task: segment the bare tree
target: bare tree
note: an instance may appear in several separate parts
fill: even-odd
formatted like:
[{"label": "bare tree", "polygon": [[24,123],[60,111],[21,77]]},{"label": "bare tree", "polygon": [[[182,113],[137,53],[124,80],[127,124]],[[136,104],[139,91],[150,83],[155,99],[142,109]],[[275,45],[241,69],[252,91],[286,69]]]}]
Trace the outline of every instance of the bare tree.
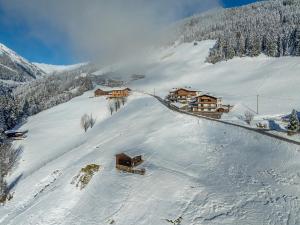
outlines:
[{"label": "bare tree", "polygon": [[126,97],[122,97],[121,100],[123,107],[127,101],[127,98]]},{"label": "bare tree", "polygon": [[96,121],[95,117],[94,119],[92,113],[89,118],[89,123],[91,128],[95,125]]},{"label": "bare tree", "polygon": [[254,114],[252,112],[248,111],[247,110],[244,114],[245,120],[246,123],[250,125],[250,124],[252,121],[254,117]]},{"label": "bare tree", "polygon": [[114,105],[116,113],[118,111],[120,107],[120,103],[118,98],[115,98],[114,101]]},{"label": "bare tree", "polygon": [[90,117],[86,114],[84,114],[81,118],[81,128],[84,129],[85,133],[87,131],[90,126]]},{"label": "bare tree", "polygon": [[127,100],[127,98],[125,97],[121,97],[123,98],[114,98],[109,100],[109,103],[108,108],[111,114],[112,115],[114,111],[116,112],[121,108],[121,104],[124,105],[125,105],[125,104]]},{"label": "bare tree", "polygon": [[89,128],[91,128],[95,125],[96,121],[96,119],[92,117],[94,116],[91,113],[89,117],[87,114],[84,114],[81,118],[81,128],[84,129],[85,133]]},{"label": "bare tree", "polygon": [[110,98],[108,101],[108,108],[110,112],[111,116],[113,114],[114,110],[114,104],[112,100]]},{"label": "bare tree", "polygon": [[109,109],[112,116],[114,109],[112,105],[109,105]]}]

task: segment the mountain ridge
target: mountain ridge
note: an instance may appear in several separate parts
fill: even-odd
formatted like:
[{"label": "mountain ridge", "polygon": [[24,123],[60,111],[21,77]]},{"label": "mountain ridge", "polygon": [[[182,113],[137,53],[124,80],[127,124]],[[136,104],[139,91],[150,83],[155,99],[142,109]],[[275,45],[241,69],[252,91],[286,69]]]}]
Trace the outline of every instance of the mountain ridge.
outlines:
[{"label": "mountain ridge", "polygon": [[42,77],[46,75],[46,73],[42,70],[26,59],[21,56],[11,49],[4,45],[5,44],[0,43],[0,80],[5,80],[5,81],[9,80],[19,82],[25,82],[37,79]]}]

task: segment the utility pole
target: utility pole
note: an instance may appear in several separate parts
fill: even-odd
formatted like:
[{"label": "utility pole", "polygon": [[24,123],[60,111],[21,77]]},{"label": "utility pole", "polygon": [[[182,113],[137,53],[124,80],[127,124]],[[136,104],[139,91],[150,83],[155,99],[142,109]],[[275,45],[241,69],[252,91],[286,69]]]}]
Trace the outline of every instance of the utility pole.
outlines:
[{"label": "utility pole", "polygon": [[257,114],[259,114],[259,95],[257,95]]}]

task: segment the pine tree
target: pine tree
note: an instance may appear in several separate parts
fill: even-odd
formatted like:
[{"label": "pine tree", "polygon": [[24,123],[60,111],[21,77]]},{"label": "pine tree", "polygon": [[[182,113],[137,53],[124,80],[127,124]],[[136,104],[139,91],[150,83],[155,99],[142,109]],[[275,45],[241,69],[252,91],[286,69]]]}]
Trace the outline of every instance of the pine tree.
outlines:
[{"label": "pine tree", "polygon": [[292,54],[296,56],[300,56],[300,27],[296,28],[292,36],[292,40],[293,44],[292,49]]},{"label": "pine tree", "polygon": [[291,115],[290,116],[288,128],[290,131],[297,132],[299,131],[299,121],[298,117],[297,112],[296,110],[293,110]]}]

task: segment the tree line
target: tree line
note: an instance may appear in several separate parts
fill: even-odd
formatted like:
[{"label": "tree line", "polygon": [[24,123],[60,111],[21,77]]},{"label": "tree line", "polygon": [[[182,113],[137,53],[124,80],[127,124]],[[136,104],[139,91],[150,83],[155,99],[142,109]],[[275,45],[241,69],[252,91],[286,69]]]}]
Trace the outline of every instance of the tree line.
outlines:
[{"label": "tree line", "polygon": [[0,132],[10,129],[27,117],[33,115],[57,105],[66,102],[75,97],[83,94],[84,92],[93,88],[93,83],[89,76],[81,76],[81,70],[67,72],[50,76],[32,81],[32,82],[23,84],[11,89],[7,88],[6,92],[0,93]]},{"label": "tree line", "polygon": [[189,42],[207,40],[216,40],[216,43],[210,51],[207,62],[214,63],[225,60],[231,59],[236,56],[241,57],[248,56],[252,57],[257,56],[262,53],[268,56],[274,57],[287,56],[300,56],[300,0],[270,0],[256,3],[242,7],[214,11],[194,16],[185,20],[178,25],[177,32],[180,36],[182,42]]}]

